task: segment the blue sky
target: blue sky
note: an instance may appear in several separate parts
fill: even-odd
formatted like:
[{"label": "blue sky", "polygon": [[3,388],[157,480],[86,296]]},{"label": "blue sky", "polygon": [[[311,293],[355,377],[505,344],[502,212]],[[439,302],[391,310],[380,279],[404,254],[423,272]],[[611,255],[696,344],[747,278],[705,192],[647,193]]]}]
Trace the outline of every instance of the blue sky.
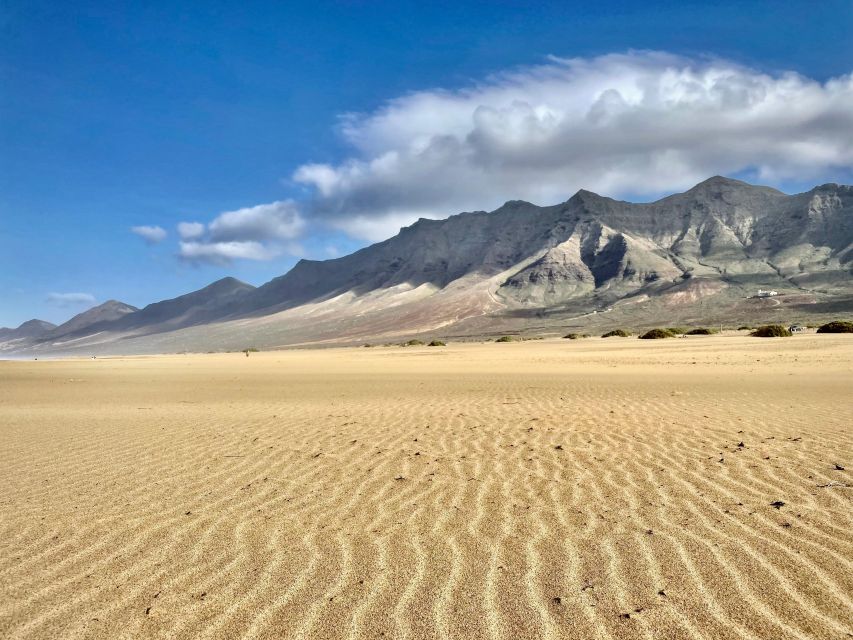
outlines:
[{"label": "blue sky", "polygon": [[[619,197],[646,199],[681,188],[719,171],[794,191],[827,181],[850,182],[849,75],[853,68],[853,2],[486,2],[85,3],[3,1],[0,11],[0,326],[14,326],[34,316],[59,323],[95,302],[116,298],[138,306],[196,289],[228,274],[258,285],[288,270],[299,257],[325,260],[387,236],[419,216],[443,217],[468,208],[489,209],[515,196],[550,205],[582,187]],[[747,137],[742,126],[764,134]]]}]

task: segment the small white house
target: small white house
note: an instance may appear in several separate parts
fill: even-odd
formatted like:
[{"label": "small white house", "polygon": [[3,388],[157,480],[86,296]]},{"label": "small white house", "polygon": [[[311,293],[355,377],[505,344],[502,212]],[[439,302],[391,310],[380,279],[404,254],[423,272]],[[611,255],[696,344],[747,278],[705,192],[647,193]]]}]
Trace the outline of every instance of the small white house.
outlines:
[{"label": "small white house", "polygon": [[766,298],[775,296],[779,295],[777,291],[773,290],[765,290],[759,289],[756,298]]}]

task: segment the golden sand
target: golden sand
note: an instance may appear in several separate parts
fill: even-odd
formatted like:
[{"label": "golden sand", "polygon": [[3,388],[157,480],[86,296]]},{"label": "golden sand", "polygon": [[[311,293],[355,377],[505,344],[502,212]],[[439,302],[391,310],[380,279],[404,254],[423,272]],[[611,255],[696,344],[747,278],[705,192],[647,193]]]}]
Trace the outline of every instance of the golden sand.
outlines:
[{"label": "golden sand", "polygon": [[845,638],[853,632],[853,336],[808,335],[785,339],[714,337],[648,342],[624,339],[282,352],[0,363],[0,637],[13,638]]}]

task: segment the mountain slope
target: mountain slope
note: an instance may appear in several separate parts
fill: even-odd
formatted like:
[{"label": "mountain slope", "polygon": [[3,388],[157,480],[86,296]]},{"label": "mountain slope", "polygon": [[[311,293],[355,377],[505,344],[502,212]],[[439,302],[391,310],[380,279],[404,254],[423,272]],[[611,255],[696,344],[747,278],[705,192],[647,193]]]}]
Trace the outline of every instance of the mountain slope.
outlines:
[{"label": "mountain slope", "polygon": [[44,337],[49,338],[56,338],[67,334],[78,333],[96,324],[114,321],[138,310],[137,308],[122,302],[114,300],[110,300],[102,304],[91,308],[73,317],[69,320],[48,332]]},{"label": "mountain slope", "polygon": [[770,276],[828,286],[849,281],[850,245],[853,240],[853,189],[830,184],[796,196],[716,176],[687,191],[646,205],[621,202],[582,190],[561,206],[540,207],[520,201],[509,202],[492,213],[464,213],[441,221],[421,220],[392,238],[344,257],[325,261],[300,261],[291,271],[259,288],[245,301],[255,310],[276,311],[350,292],[359,295],[404,284],[414,287],[427,283],[441,289],[456,280],[474,274],[483,280],[519,265],[497,291],[510,304],[549,306],[596,291],[618,297],[653,283],[697,275],[712,277],[740,274]]}]

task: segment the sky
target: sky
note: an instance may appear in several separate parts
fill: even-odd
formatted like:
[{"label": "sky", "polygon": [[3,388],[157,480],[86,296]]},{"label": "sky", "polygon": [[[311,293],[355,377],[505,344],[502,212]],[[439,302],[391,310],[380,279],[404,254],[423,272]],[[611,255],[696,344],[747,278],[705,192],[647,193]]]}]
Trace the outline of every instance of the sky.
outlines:
[{"label": "sky", "polygon": [[849,1],[507,2],[74,2],[0,1],[0,326],[14,326],[34,317],[58,323],[91,306],[114,298],[138,306],[193,291],[227,275],[258,285],[286,272],[300,259],[331,259],[388,237],[420,217],[441,218],[466,210],[491,210],[514,198],[542,205],[561,202],[581,188],[624,199],[647,202],[720,173],[796,193],[826,182],[853,183],[853,3]]}]

